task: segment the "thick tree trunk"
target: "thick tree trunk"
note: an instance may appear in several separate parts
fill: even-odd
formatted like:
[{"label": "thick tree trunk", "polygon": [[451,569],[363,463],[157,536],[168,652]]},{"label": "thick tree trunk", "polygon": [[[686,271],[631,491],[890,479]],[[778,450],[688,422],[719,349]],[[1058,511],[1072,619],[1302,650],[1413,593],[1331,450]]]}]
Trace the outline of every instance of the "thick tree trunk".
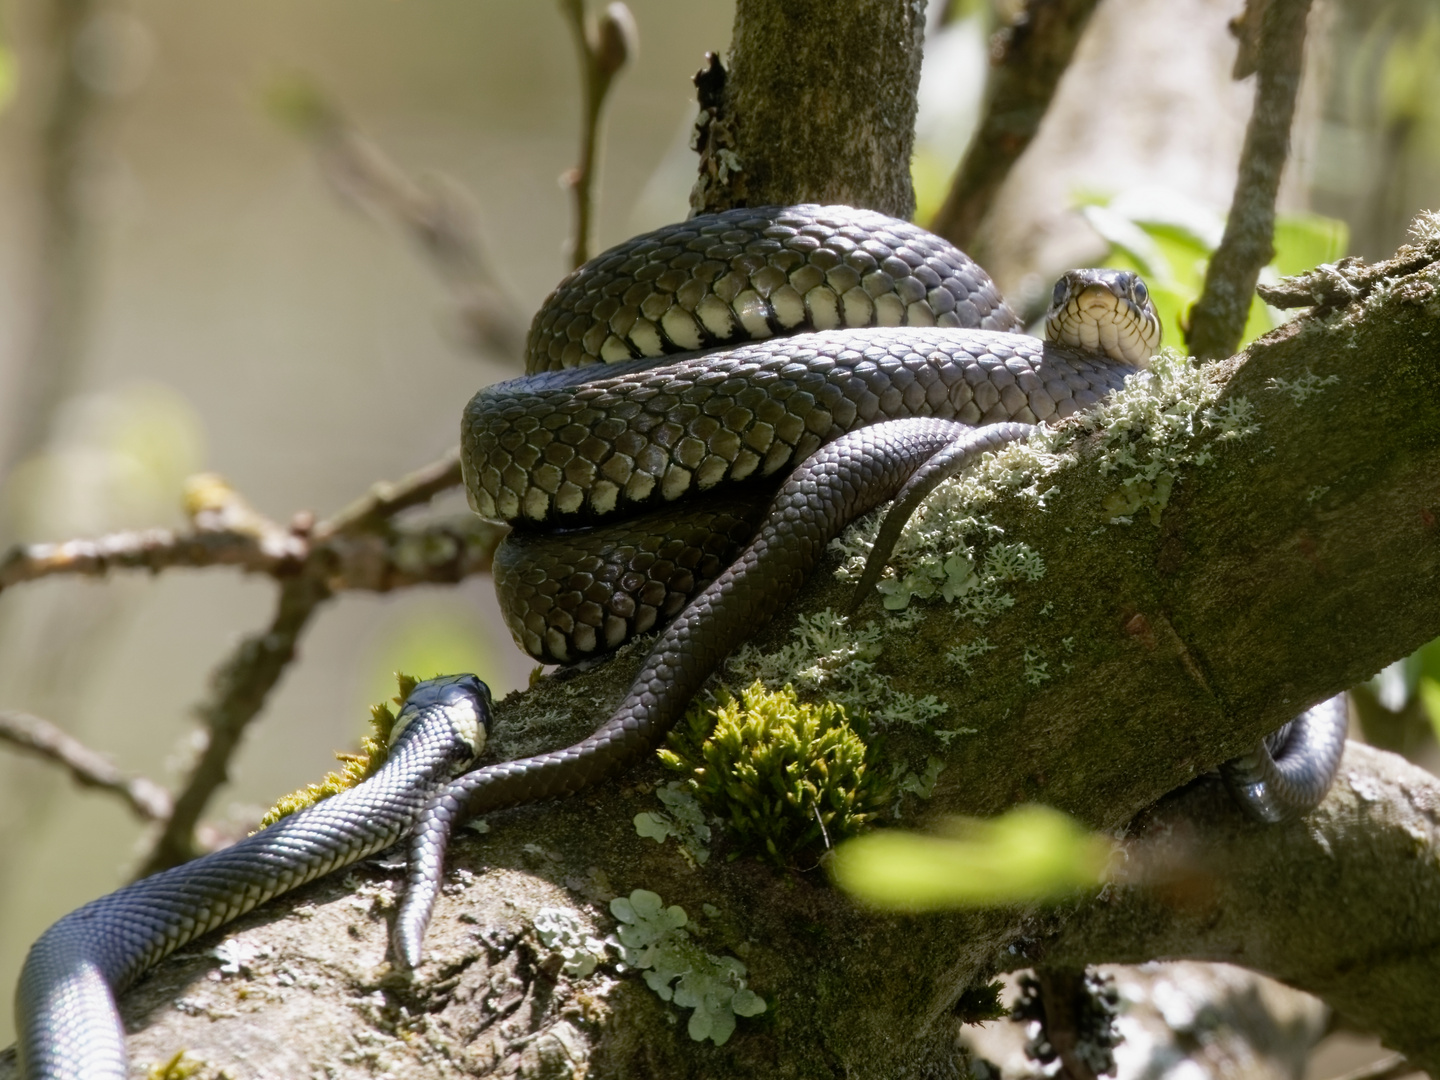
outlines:
[{"label": "thick tree trunk", "polygon": [[743,206],[811,202],[860,206],[908,219],[916,206],[909,173],[925,20],[925,0],[857,0],[840,4],[819,0],[738,0],[728,76],[713,73],[701,81],[700,177],[690,198],[697,213]]}]

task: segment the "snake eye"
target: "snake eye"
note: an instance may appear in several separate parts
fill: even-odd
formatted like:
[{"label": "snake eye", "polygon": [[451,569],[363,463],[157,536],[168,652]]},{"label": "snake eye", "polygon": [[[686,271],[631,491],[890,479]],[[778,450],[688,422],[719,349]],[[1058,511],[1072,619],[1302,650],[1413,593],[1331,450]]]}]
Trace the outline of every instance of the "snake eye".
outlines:
[{"label": "snake eye", "polygon": [[1063,303],[1069,291],[1068,281],[1063,277],[1057,280],[1053,289],[1051,303],[1052,307],[1057,307]]},{"label": "snake eye", "polygon": [[1136,277],[1133,284],[1132,293],[1133,298],[1138,305],[1144,306],[1148,299],[1148,289],[1144,281]]}]

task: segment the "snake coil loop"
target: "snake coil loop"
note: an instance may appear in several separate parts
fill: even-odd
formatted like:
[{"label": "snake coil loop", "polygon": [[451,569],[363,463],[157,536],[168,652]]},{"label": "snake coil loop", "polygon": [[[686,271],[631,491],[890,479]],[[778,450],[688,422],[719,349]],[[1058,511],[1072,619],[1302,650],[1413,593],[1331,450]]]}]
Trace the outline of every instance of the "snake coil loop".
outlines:
[{"label": "snake coil loop", "polygon": [[[1159,323],[1140,278],[1118,271],[1071,271],[1057,283],[1044,344],[1027,336],[982,269],[946,242],[916,227],[869,211],[808,205],[730,211],[667,227],[607,251],[563,281],[531,326],[527,375],[479,392],[464,411],[461,461],[473,508],[515,526],[495,560],[497,588],[516,642],[539,659],[562,662],[599,654],[668,620],[625,700],[596,733],[569,748],[465,772],[489,730],[489,691],[472,675],[423,683],[406,703],[390,763],[370,781],[220,852],[128,886],[61,919],[31,948],[17,997],[22,1069],[28,1080],[122,1080],[125,1070],[123,1033],[112,995],[174,948],[291,888],[389,845],[411,828],[409,882],[394,930],[398,962],[417,964],[452,828],[475,813],[573,793],[612,774],[656,746],[721,660],[797,592],[828,544],[851,520],[894,498],[856,599],[868,596],[905,519],[934,486],[983,454],[1096,403],[1145,362],[1159,342]],[[1338,698],[1306,712],[1266,746],[1226,767],[1232,790],[1251,814],[1267,821],[1314,806],[1329,788],[1343,744],[1344,710]]]}]

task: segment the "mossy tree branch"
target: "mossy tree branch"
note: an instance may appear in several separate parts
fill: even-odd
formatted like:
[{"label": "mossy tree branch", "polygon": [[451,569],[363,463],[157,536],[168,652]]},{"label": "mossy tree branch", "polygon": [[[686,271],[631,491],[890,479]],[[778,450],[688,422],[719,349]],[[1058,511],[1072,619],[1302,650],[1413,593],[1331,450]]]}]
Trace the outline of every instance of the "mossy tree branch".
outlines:
[{"label": "mossy tree branch", "polygon": [[[1251,825],[1205,780],[1139,835],[1177,834],[1193,806],[1197,873],[1175,875],[1221,896],[1244,890],[1285,900],[1238,907],[1219,921],[1166,912],[1178,892],[1125,889],[1109,905],[903,918],[867,915],[829,887],[814,867],[779,873],[751,861],[726,862],[723,844],[702,868],[634,833],[633,816],[662,808],[649,791],[669,778],[654,762],[585,797],[491,816],[489,835],[457,842],[451,865],[468,873],[442,902],[429,942],[431,961],[413,986],[383,984],[383,1003],[355,1011],[384,957],[385,917],[355,918],[350,887],[324,883],[300,898],[313,913],[300,933],[274,911],[241,925],[245,939],[273,949],[273,963],[329,970],[325,987],[284,997],[322,1022],[306,1060],[337,1061],[361,1021],[402,1060],[484,1070],[560,1047],[598,1076],[752,1076],[759,1070],[840,1068],[857,1077],[905,1075],[949,1060],[959,1019],[951,1011],[962,991],[1001,967],[1176,954],[1252,962],[1328,999],[1358,1022],[1378,1027],[1420,1067],[1440,1067],[1431,1038],[1440,935],[1435,826],[1440,786],[1391,755],[1354,748],[1336,791],[1313,822],[1270,833]],[[1027,799],[1056,804],[1098,828],[1119,828],[1165,793],[1186,785],[1302,708],[1362,678],[1440,631],[1440,245],[1404,254],[1352,304],[1290,322],[1236,358],[1210,367],[1224,406],[1248,401],[1251,435],[1211,444],[1208,464],[1181,464],[1158,519],[1115,525],[1110,501],[1125,479],[1097,444],[1081,439],[1046,478],[1044,508],[1020,493],[990,506],[990,521],[1045,559],[1044,578],[1015,588],[1016,604],[981,629],[995,646],[963,672],[939,659],[966,629],[940,604],[886,637],[878,671],[904,691],[937,694],[956,723],[975,730],[945,747],[924,732],[890,731],[886,760],[910,764],[935,755],[947,762],[929,802],[906,802],[905,818],[922,823],[944,813],[989,813]],[[540,949],[516,949],[541,905],[584,908],[598,932],[610,928],[602,901],[638,887],[684,907],[705,950],[741,956],[769,1009],[720,1048],[689,1042],[669,1007],[634,977],[613,985],[561,978]],[[591,729],[629,686],[639,649],[597,668],[504,701],[492,753],[498,759],[570,743]],[[196,1023],[169,1004],[211,961],[173,961],[126,1000],[132,1022],[154,1022],[134,1043],[138,1059],[181,1044],[223,1065],[235,1044],[254,1045],[254,1013]],[[797,614],[842,606],[849,587],[822,572],[758,643],[771,651],[787,642]],[[1361,911],[1367,937],[1357,946],[1340,933],[1283,932],[1294,909],[1323,927]],[[315,951],[336,919],[338,978]],[[512,977],[523,1014],[503,1013],[493,1003]],[[1030,653],[1055,659],[1037,686],[1025,676]],[[1150,913],[1134,935],[1125,911]],[[369,889],[390,896],[394,874]],[[1364,971],[1382,953],[1399,961]]]}]

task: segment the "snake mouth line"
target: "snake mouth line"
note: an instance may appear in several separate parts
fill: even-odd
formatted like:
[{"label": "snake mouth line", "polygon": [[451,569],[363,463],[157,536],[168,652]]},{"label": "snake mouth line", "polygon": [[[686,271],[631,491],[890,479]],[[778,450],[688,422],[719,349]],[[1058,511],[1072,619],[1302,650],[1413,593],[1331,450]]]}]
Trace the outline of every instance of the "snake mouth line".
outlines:
[{"label": "snake mouth line", "polygon": [[1144,367],[1160,344],[1161,326],[1149,298],[1148,288],[1137,274],[1126,271],[1088,269],[1067,271],[1056,283],[1050,307],[1046,315],[1046,332],[1050,340],[1088,351],[1100,351],[1118,361]]}]

